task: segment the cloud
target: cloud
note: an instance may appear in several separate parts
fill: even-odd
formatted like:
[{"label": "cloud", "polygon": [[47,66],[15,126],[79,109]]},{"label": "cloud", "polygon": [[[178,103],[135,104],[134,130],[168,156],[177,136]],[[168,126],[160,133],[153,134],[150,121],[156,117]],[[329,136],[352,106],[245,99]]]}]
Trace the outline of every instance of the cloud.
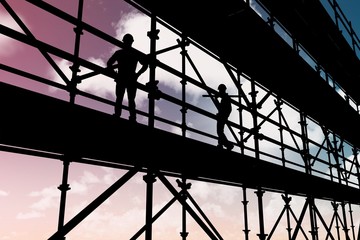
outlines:
[{"label": "cloud", "polygon": [[[175,126],[170,126],[170,128],[169,132],[179,135],[182,135],[182,130],[179,128]],[[192,134],[188,131],[186,133],[186,137],[191,138]],[[189,127],[193,127],[193,124],[190,122],[188,122],[187,125]],[[176,121],[177,124],[181,124],[181,121],[179,120]]]},{"label": "cloud", "polygon": [[[115,84],[114,80],[100,74],[94,77],[83,80],[78,86],[80,90],[92,93],[95,95],[106,98],[114,98],[114,94]],[[106,64],[103,59],[97,58],[89,58],[88,61],[92,63],[102,67],[106,67]],[[91,72],[88,69],[82,68],[81,69],[81,75]]]},{"label": "cloud", "polygon": [[70,186],[71,188],[71,192],[75,194],[80,194],[82,195],[88,193],[90,187],[94,184],[100,183],[101,182],[99,178],[93,173],[89,171],[83,171],[83,173],[80,177],[80,180],[71,182]]},{"label": "cloud", "polygon": [[22,212],[17,214],[16,218],[19,219],[24,220],[29,219],[40,218],[45,216],[46,215],[38,211],[33,211],[26,213],[22,213]]},{"label": "cloud", "polygon": [[[26,213],[19,213],[16,218],[23,219],[36,218],[41,217],[45,215],[45,211],[52,209],[58,208],[59,204],[60,193],[59,189],[55,186],[50,186],[43,189],[39,191],[33,191],[28,195],[33,198],[39,199],[30,205],[30,211]],[[71,192],[73,194],[83,194],[88,193],[89,185],[95,184],[101,182],[99,178],[96,175],[89,171],[83,171],[83,174],[79,176],[80,180],[79,181],[75,181],[70,184]]]},{"label": "cloud", "polygon": [[84,171],[82,178],[81,176],[81,181],[82,183],[87,184],[99,183],[100,181],[98,177],[96,175],[89,171]]},{"label": "cloud", "polygon": [[110,168],[105,167],[101,167],[101,168],[105,173],[103,177],[102,176],[102,180],[106,185],[110,185],[114,183],[118,178],[114,173],[114,170]]},{"label": "cloud", "polygon": [[31,209],[37,210],[39,211],[43,211],[53,207],[57,207],[59,199],[60,191],[54,186],[50,187],[48,187],[43,189],[40,191],[35,191],[30,193],[29,196],[32,197],[39,197],[40,199],[36,202],[31,205]]},{"label": "cloud", "polygon": [[[92,238],[107,238],[112,239],[111,237],[115,234],[119,235],[119,232],[124,232],[120,235],[126,234],[130,235],[127,237],[123,236],[125,238],[130,238],[132,233],[133,234],[137,232],[139,228],[139,219],[145,219],[145,209],[142,208],[132,207],[123,213],[119,214],[119,209],[123,206],[119,205],[113,204],[108,208],[103,205],[91,213],[81,224],[78,231],[74,231],[68,234],[68,237],[72,237],[81,236],[81,239]],[[88,205],[88,201],[84,201],[79,204],[73,207],[70,215],[74,215],[84,209],[84,207]],[[126,225],[122,224],[126,222]]]},{"label": "cloud", "polygon": [[[127,14],[123,14],[121,18],[118,22],[112,24],[116,33],[115,38],[121,40],[123,35],[130,32],[134,37],[133,47],[147,54],[149,53],[149,46],[150,42],[147,33],[150,28],[150,17],[135,11]],[[190,57],[197,67],[201,78],[205,80],[206,85],[216,87],[220,81],[226,81],[226,72],[222,64],[211,58],[206,54],[192,45],[190,45],[187,50]],[[79,89],[106,98],[114,99],[115,84],[113,80],[100,74],[96,76],[82,81],[78,86]],[[160,81],[159,86],[165,87],[177,93],[181,93],[183,87],[180,83],[181,79],[160,68],[156,68],[156,79]],[[159,33],[159,38],[156,43],[157,49],[163,49],[177,44],[178,36],[160,24],[158,25]],[[157,59],[177,70],[181,69],[181,48],[177,49],[158,55]],[[195,104],[204,92],[203,90],[188,84],[187,88],[188,100]],[[68,78],[70,79],[72,73],[70,69],[71,63],[65,60],[59,60],[58,64]],[[139,90],[136,99],[139,108],[148,102],[148,94]],[[107,59],[92,57],[87,60],[100,66],[105,67]],[[149,70],[139,77],[138,81],[144,84],[149,81]],[[63,80],[52,70],[50,70],[50,78],[57,82],[63,83]],[[195,70],[190,67],[189,63],[187,63],[187,74],[196,79],[200,80],[195,74]],[[109,53],[105,53],[101,56],[109,56],[119,48],[114,46]],[[89,70],[81,68],[80,75],[86,74]],[[161,113],[161,108],[157,110]],[[52,91],[56,90],[52,88]]]},{"label": "cloud", "polygon": [[1,190],[0,191],[0,197],[4,197],[9,196],[9,193],[5,191]]},{"label": "cloud", "polygon": [[[89,92],[95,95],[106,98],[114,98],[114,94],[115,84],[113,80],[101,74],[94,77],[83,80],[79,85],[78,83],[78,88],[83,91]],[[72,72],[70,68],[73,64],[66,60],[62,59],[57,61],[56,62],[58,66],[69,80],[71,79]],[[52,68],[48,70],[48,75],[50,79],[56,82],[61,84],[65,84],[65,82]],[[88,61],[89,61],[103,67],[105,66],[104,60],[96,58],[89,58]],[[91,72],[89,69],[84,68],[80,68],[80,76]],[[49,87],[50,92],[54,93],[59,89],[53,87]]]},{"label": "cloud", "polygon": [[212,184],[205,182],[193,182],[191,188],[190,192],[193,197],[194,195],[194,198],[199,198],[199,200],[204,200],[211,199],[214,201],[221,203],[221,205],[231,205],[235,203],[236,199],[238,199],[241,194],[241,189],[227,186],[220,184]]}]

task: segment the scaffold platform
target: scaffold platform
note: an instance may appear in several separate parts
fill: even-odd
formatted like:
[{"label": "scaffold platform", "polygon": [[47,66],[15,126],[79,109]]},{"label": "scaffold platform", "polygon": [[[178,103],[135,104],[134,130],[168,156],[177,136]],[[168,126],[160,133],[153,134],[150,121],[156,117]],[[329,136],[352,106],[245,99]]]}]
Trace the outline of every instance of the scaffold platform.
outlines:
[{"label": "scaffold platform", "polygon": [[114,163],[124,166],[139,166],[145,170],[161,171],[165,174],[192,179],[246,187],[267,189],[272,191],[304,196],[312,196],[316,198],[344,201],[360,205],[359,189],[347,186],[305,173],[224,149],[219,149],[215,146],[137,123],[133,123],[121,118],[115,120],[112,115],[61,100],[0,82],[0,91],[1,115],[0,150],[47,157],[51,159],[62,159],[64,155],[70,156],[71,161],[96,164]]}]

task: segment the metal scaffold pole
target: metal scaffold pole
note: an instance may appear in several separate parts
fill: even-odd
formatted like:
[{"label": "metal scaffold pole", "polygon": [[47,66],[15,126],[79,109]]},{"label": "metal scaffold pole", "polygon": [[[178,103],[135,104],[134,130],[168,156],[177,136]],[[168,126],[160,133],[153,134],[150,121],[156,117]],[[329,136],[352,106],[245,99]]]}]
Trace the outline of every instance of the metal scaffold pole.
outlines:
[{"label": "metal scaffold pole", "polygon": [[[63,165],[63,170],[62,183],[58,188],[61,192],[60,201],[59,214],[58,227],[58,231],[64,226],[65,212],[66,207],[66,203],[67,191],[71,189],[70,188],[68,182],[68,178],[70,161],[69,161],[67,156],[64,156]],[[65,239],[65,237],[62,238]]]}]

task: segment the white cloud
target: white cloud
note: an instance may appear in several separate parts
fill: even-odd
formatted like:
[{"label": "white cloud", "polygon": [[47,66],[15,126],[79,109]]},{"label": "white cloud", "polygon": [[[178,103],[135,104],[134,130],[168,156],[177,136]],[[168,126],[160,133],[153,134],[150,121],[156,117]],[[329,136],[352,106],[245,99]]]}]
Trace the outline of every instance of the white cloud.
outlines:
[{"label": "white cloud", "polygon": [[17,214],[16,218],[18,219],[22,219],[24,220],[29,219],[40,218],[45,216],[44,214],[38,211],[33,211],[26,213],[22,213],[22,212],[18,214]]},{"label": "white cloud", "polygon": [[29,196],[32,197],[40,197],[40,199],[36,202],[31,205],[31,209],[34,209],[39,211],[43,211],[53,207],[57,207],[59,199],[60,191],[54,186],[51,187],[45,188],[40,191],[35,191],[30,193]]},{"label": "white cloud", "polygon": [[[106,98],[110,98],[114,97],[115,82],[111,79],[101,74],[94,77],[83,80],[78,86],[79,89],[83,91],[89,92],[102,97]],[[95,58],[91,58],[87,60],[99,66],[103,67],[107,66],[106,65],[103,59]],[[81,68],[81,75],[91,72],[87,69]]]},{"label": "white cloud", "polygon": [[[115,84],[113,80],[101,74],[84,80],[77,86],[80,90],[92,93],[95,95],[106,98],[114,98],[114,94]],[[70,81],[72,73],[70,68],[72,65],[72,63],[66,60],[62,59],[62,60],[56,62],[59,67],[67,77]],[[50,79],[61,84],[65,84],[64,80],[52,69],[49,69],[48,74]],[[104,60],[92,58],[87,60],[100,66],[104,67],[105,65]],[[91,70],[84,68],[80,68],[80,75],[88,74]],[[52,87],[48,88],[51,92],[55,92],[59,89]]]},{"label": "white cloud", "polygon": [[0,197],[4,197],[9,196],[9,193],[5,191],[1,190],[0,191]]},{"label": "white cloud", "polygon": [[222,217],[226,216],[226,214],[223,210],[222,205],[218,204],[214,204],[211,200],[201,206],[202,211],[206,212],[207,213],[211,212],[212,213],[217,217]]},{"label": "white cloud", "polygon": [[[78,233],[83,240],[89,237],[96,238],[109,238],[115,233],[124,231],[125,234],[134,234],[139,228],[139,219],[145,219],[145,209],[139,208],[134,207],[122,214],[117,214],[115,205],[112,205],[111,210],[100,208],[98,208],[94,211],[83,221],[79,227],[82,230],[78,231],[74,231],[68,234],[68,237],[76,237]],[[83,202],[72,209],[72,215],[74,215],[81,211],[89,202]],[[131,236],[126,237],[122,236],[126,238],[130,238]],[[122,224],[126,222],[126,225]]]},{"label": "white cloud", "polygon": [[241,196],[239,188],[235,188],[219,184],[212,184],[205,182],[193,182],[190,191],[191,195],[198,197],[203,200],[211,198],[212,199],[222,203],[222,204],[229,205],[233,204],[239,196]]},{"label": "white cloud", "polygon": [[89,171],[84,171],[83,176],[81,178],[81,182],[87,184],[99,183],[100,181],[98,177],[96,175]]},{"label": "white cloud", "polygon": [[78,194],[84,194],[88,193],[89,189],[90,188],[92,184],[100,183],[101,182],[99,178],[94,174],[93,173],[88,171],[84,171],[79,181],[75,181],[71,182],[70,186],[71,188],[71,193]]},{"label": "white cloud", "polygon": [[194,182],[193,184],[192,182],[191,191],[192,195],[197,196],[198,196],[203,199],[207,199],[211,193],[210,185],[208,183],[204,182]]},{"label": "white cloud", "polygon": [[[150,18],[137,12],[131,12],[128,14],[124,14],[118,22],[113,24],[116,34],[116,38],[121,40],[124,33],[131,33],[135,39],[133,47],[145,53],[149,53],[149,47],[150,43],[149,39],[146,35],[150,28]],[[222,65],[192,45],[187,48],[189,55],[195,63],[201,75],[207,85],[216,87],[220,82],[227,81],[225,71]],[[100,74],[95,77],[87,79],[78,84],[78,88],[96,95],[107,98],[114,99],[115,84],[113,80]],[[181,79],[165,71],[160,68],[156,68],[156,79],[160,81],[159,86],[165,86],[180,94],[182,86],[180,83]],[[178,36],[159,24],[157,27],[160,31],[159,38],[156,43],[157,49],[163,49],[177,44]],[[180,47],[174,50],[157,56],[160,61],[178,70],[181,69],[181,60]],[[204,92],[203,90],[188,84],[187,88],[188,100],[195,104]],[[147,93],[138,90],[136,101],[138,106],[140,107],[147,103],[148,99]],[[61,60],[58,64],[70,80],[71,74],[69,67],[73,64],[65,60]],[[104,67],[107,59],[89,58],[88,61]],[[144,84],[148,82],[149,78],[148,70],[137,80]],[[57,82],[63,83],[63,80],[59,78],[55,72],[51,70],[51,79]],[[187,71],[189,75],[195,79],[198,79],[188,63]],[[103,54],[103,56],[109,55],[119,48],[115,46],[111,49],[109,54]],[[81,75],[86,74],[89,70],[81,69]],[[161,112],[161,108],[156,111]],[[126,97],[123,99],[126,101]]]},{"label": "white cloud", "polygon": [[114,183],[117,179],[118,178],[114,173],[113,169],[109,168],[102,167],[102,168],[105,172],[105,174],[102,178],[103,182],[107,185],[110,185]]},{"label": "white cloud", "polygon": [[[23,219],[30,218],[39,217],[43,216],[45,211],[52,208],[58,208],[59,204],[60,192],[56,186],[52,186],[43,189],[39,191],[33,191],[28,195],[33,198],[38,198],[38,200],[32,204],[30,206],[31,211],[27,213],[19,213],[17,217]],[[88,193],[89,185],[99,183],[100,179],[96,175],[89,171],[84,171],[80,177],[80,181],[75,181],[70,184],[70,189],[72,194],[83,194]]]}]

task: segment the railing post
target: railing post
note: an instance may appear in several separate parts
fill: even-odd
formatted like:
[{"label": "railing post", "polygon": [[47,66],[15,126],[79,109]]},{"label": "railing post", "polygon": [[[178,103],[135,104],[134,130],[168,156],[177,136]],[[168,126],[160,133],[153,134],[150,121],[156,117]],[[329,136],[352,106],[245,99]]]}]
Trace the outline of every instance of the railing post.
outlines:
[{"label": "railing post", "polygon": [[[242,97],[244,97],[243,94],[241,80],[241,73],[238,72],[237,76],[238,84],[238,89],[237,87],[238,93],[237,91],[238,96],[238,100],[239,104],[238,105],[239,123],[240,126],[243,126],[243,109],[244,111],[242,104]],[[239,131],[240,139],[240,146],[241,154],[244,154],[245,149],[244,144],[244,135],[245,131],[241,127]]]},{"label": "railing post", "polygon": [[182,117],[182,136],[185,137],[186,135],[186,125],[187,127],[186,121],[186,117],[187,109],[185,105],[186,103],[186,88],[187,82],[185,77],[186,75],[186,51],[187,53],[186,46],[188,45],[186,36],[182,36],[181,46],[182,66],[182,71],[183,77],[181,81],[182,87],[182,102],[183,104],[181,109]]},{"label": "railing post", "polygon": [[78,19],[77,17],[78,22],[77,26],[74,28],[75,36],[74,60],[73,64],[70,68],[72,72],[72,77],[70,82],[69,82],[70,102],[73,103],[75,102],[76,91],[76,87],[78,83],[78,77],[77,75],[80,70],[79,69],[79,65],[78,60],[80,49],[80,40],[81,36],[83,33],[81,25],[83,8],[83,0],[79,0],[78,15]]},{"label": "railing post", "polygon": [[306,116],[304,112],[300,112],[300,119],[299,123],[301,127],[301,136],[303,147],[302,152],[301,150],[301,155],[303,159],[305,167],[305,170],[307,174],[311,174],[311,166],[310,162],[311,158],[309,150],[309,143],[308,138],[307,127]]},{"label": "railing post", "polygon": [[281,156],[282,164],[285,168],[285,155],[284,138],[284,134],[283,132],[284,130],[282,118],[282,114],[281,110],[282,110],[281,106],[283,103],[283,102],[280,97],[277,97],[277,99],[275,101],[276,108],[278,115],[279,128],[280,142],[281,145],[280,146]]},{"label": "railing post", "polygon": [[[156,53],[156,40],[160,38],[158,36],[159,30],[156,29],[156,15],[152,13],[151,18],[151,28],[147,35],[150,39],[150,52],[149,71],[149,75],[150,73],[149,80],[149,86],[154,86],[156,85],[155,80],[156,56],[155,51]],[[149,105],[148,112],[149,110],[148,123],[149,127],[154,127],[155,104],[155,100],[154,95],[151,91],[148,95],[149,101]]]},{"label": "railing post", "polygon": [[251,80],[251,92],[248,94],[250,95],[252,100],[251,103],[251,113],[253,121],[253,125],[252,132],[254,139],[254,149],[255,157],[256,159],[260,159],[260,154],[259,149],[260,151],[259,142],[259,129],[260,127],[258,125],[258,114],[257,110],[256,97],[258,93],[259,92],[255,90],[255,82],[252,78]]},{"label": "railing post", "polygon": [[335,134],[333,134],[333,156],[336,162],[336,166],[338,182],[341,184],[342,184],[341,167],[341,165],[339,161],[338,146],[338,140],[336,138]]},{"label": "railing post", "polygon": [[355,147],[351,150],[353,150],[353,153],[354,159],[353,159],[355,167],[356,167],[357,173],[356,171],[358,182],[358,186],[360,189],[360,166],[358,157],[359,151],[357,147]]}]

